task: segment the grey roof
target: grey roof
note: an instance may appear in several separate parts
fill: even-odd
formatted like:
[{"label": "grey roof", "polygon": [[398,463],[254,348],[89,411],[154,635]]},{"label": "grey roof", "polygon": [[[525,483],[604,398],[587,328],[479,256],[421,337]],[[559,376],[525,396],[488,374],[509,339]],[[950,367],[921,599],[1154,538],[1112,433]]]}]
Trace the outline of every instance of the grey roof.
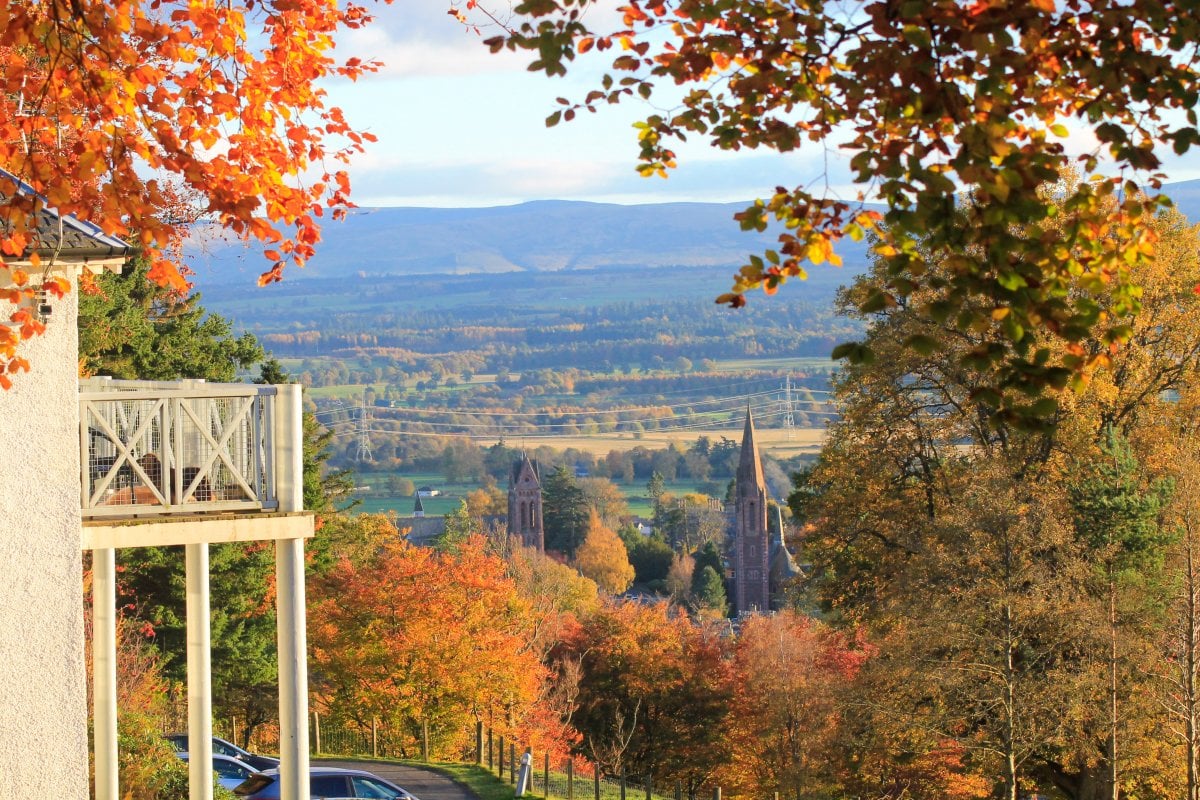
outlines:
[{"label": "grey roof", "polygon": [[424,513],[423,504],[421,498],[420,493],[415,491],[414,493],[415,501],[413,510],[414,514],[418,513]]},{"label": "grey roof", "polygon": [[443,534],[445,530],[445,517],[441,516],[419,517],[401,518],[397,520],[397,525],[401,530],[410,529],[405,539],[412,544],[426,546],[430,545],[432,541]]},{"label": "grey roof", "polygon": [[[127,256],[133,250],[127,243],[104,232],[99,226],[70,215],[61,215],[49,205],[47,199],[36,192],[27,184],[7,171],[0,169],[0,200],[8,200],[10,191],[27,198],[36,198],[41,206],[36,218],[36,245],[26,248],[26,255],[36,252],[41,257],[61,257],[75,259],[118,257]],[[9,230],[11,215],[24,213],[9,200],[0,205],[0,229]]]}]

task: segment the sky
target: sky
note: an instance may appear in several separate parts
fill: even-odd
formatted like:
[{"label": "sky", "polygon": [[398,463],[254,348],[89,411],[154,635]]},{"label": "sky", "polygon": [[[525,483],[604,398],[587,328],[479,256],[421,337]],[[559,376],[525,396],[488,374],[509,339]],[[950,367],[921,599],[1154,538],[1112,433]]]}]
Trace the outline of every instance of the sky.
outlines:
[{"label": "sky", "polygon": [[[391,5],[375,5],[375,23],[343,35],[335,56],[372,58],[384,62],[383,70],[352,82],[343,79],[326,83],[330,103],[341,107],[354,127],[374,133],[380,140],[353,160],[350,169],[354,200],[361,206],[420,206],[453,207],[505,205],[532,200],[561,199],[624,203],[683,201],[720,202],[745,201],[769,193],[774,186],[826,182],[836,194],[853,198],[846,160],[834,146],[805,145],[798,153],[783,155],[767,151],[721,152],[698,140],[676,147],[679,166],[668,179],[640,177],[635,171],[638,148],[633,123],[670,103],[670,90],[655,95],[656,106],[634,99],[547,129],[543,120],[558,107],[556,97],[578,98],[596,86],[604,65],[602,58],[580,60],[565,79],[526,72],[527,57],[521,54],[490,54],[481,41],[496,31],[473,32],[448,15],[449,0],[401,0]],[[1171,159],[1165,168],[1172,181],[1200,178],[1200,155]],[[1068,149],[1078,151],[1089,143],[1082,132],[1067,142]]]},{"label": "sky", "polygon": [[577,116],[575,120],[547,129],[544,119],[559,107],[557,97],[577,98],[598,85],[604,62],[598,59],[584,60],[563,79],[526,71],[527,55],[506,53],[492,55],[481,42],[495,31],[472,32],[447,14],[448,0],[402,0],[389,6],[376,5],[376,19],[369,27],[344,34],[334,55],[370,57],[385,63],[383,70],[355,81],[340,80],[326,84],[330,103],[342,107],[351,124],[380,138],[350,164],[353,197],[360,206],[490,206],[544,199],[565,199],[625,203],[681,201],[728,202],[752,199],[780,183],[828,179],[850,193],[846,160],[830,149],[814,147],[799,154],[782,155],[768,151],[724,153],[698,141],[675,147],[680,167],[668,178],[643,178],[636,173],[638,146],[633,123],[663,108],[637,99]]}]

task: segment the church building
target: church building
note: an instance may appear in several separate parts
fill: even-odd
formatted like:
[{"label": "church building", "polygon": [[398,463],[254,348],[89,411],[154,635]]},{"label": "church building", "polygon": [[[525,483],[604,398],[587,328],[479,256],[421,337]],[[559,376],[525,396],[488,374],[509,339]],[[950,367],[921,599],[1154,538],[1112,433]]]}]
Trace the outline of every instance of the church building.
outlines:
[{"label": "church building", "polygon": [[785,543],[782,513],[776,508],[776,530],[773,537],[769,531],[767,490],[756,441],[752,415],[748,407],[735,485],[735,502],[729,517],[729,536],[727,554],[732,574],[731,600],[737,615],[765,612],[785,604],[785,595],[803,574]]},{"label": "church building", "polygon": [[539,552],[544,552],[544,533],[542,511],[542,495],[538,462],[530,460],[523,452],[521,458],[514,464],[509,475],[507,529],[510,541],[519,541],[525,547],[535,548]]},{"label": "church building", "polygon": [[770,608],[770,584],[767,493],[760,459],[756,443],[752,414],[748,406],[739,462],[736,476],[732,539],[733,601],[737,614],[764,612]]}]

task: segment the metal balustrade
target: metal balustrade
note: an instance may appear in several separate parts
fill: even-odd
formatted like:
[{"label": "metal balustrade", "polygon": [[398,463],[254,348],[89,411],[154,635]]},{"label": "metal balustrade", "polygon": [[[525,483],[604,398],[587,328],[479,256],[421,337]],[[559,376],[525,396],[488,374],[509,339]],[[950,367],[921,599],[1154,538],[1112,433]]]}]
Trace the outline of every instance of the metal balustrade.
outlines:
[{"label": "metal balustrade", "polygon": [[275,469],[274,402],[278,392],[275,386],[244,384],[210,384],[203,381],[155,382],[93,378],[80,381],[81,506],[84,519],[277,510],[278,506]]}]

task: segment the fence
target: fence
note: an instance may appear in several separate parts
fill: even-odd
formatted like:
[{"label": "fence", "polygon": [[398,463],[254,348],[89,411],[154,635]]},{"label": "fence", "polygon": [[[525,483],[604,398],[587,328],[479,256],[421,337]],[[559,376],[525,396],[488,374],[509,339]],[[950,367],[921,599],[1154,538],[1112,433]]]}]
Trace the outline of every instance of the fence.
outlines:
[{"label": "fence", "polygon": [[[474,740],[466,752],[454,752],[449,760],[473,762],[516,787],[523,757],[528,754],[531,768],[527,794],[558,800],[684,800],[685,796],[721,799],[721,788],[707,787],[702,792],[687,792],[681,783],[665,786],[646,775],[606,775],[594,764],[580,757],[553,759],[549,753],[534,754],[530,749],[494,733],[480,724],[469,738]],[[319,714],[313,714],[310,723],[310,741],[314,755],[331,755],[412,758],[418,745],[411,736],[404,742],[379,726],[348,728],[322,723]],[[443,759],[448,754],[439,752]]]},{"label": "fence", "polygon": [[[523,755],[530,755],[530,783],[526,790],[529,795],[556,800],[709,800],[723,800],[721,787],[707,787],[691,792],[678,782],[668,785],[643,775],[606,775],[591,762],[580,757],[555,759],[548,753],[538,754],[477,724],[474,731],[463,737],[470,742],[468,748],[436,753],[439,759],[478,764],[516,788]],[[377,723],[351,727],[330,723],[315,712],[309,718],[312,756],[348,756],[421,760],[419,739],[411,735],[404,737]],[[277,722],[255,726],[247,748],[253,752],[278,753],[279,732]],[[214,734],[242,746],[244,742],[244,724],[233,718],[214,720]],[[185,706],[178,704],[165,728],[184,730],[186,725]]]},{"label": "fence", "polygon": [[80,382],[81,509],[85,518],[96,518],[154,514],[271,510],[276,508],[274,449],[274,401],[278,390],[272,386],[233,384],[207,384],[202,381],[159,382],[119,381],[95,378]]}]

